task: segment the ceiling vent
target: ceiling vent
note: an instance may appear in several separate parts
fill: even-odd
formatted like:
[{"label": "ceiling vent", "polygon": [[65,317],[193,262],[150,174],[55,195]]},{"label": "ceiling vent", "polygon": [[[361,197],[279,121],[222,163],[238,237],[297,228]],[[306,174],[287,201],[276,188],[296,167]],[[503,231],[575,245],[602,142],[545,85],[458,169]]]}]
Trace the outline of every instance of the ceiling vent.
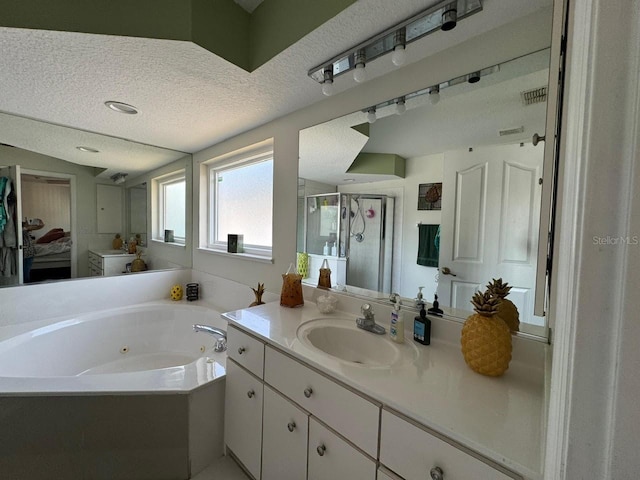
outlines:
[{"label": "ceiling vent", "polygon": [[521,92],[521,96],[522,102],[524,106],[545,102],[547,98],[547,85],[527,91]]},{"label": "ceiling vent", "polygon": [[524,126],[520,127],[502,130],[499,131],[499,136],[503,136],[516,134],[523,133],[524,131]]}]

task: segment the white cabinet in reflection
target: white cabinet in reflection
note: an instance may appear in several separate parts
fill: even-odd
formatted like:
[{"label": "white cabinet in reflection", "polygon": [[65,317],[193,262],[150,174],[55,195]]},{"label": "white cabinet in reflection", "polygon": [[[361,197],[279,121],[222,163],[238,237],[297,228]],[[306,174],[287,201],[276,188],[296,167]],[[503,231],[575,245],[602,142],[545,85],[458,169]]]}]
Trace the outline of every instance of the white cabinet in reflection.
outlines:
[{"label": "white cabinet in reflection", "polygon": [[123,211],[123,188],[117,186],[100,184],[96,186],[97,196],[97,233],[121,233],[123,229],[122,215]]}]

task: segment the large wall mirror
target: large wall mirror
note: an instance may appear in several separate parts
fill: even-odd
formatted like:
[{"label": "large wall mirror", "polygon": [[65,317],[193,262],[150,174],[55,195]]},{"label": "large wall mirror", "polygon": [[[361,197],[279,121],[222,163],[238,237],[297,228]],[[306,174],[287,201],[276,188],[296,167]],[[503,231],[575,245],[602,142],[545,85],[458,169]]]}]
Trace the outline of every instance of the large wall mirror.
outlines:
[{"label": "large wall mirror", "polygon": [[463,320],[471,312],[470,299],[474,292],[499,276],[513,287],[509,297],[520,310],[521,332],[542,336],[546,335],[545,318],[533,314],[543,173],[544,145],[533,146],[533,134],[545,135],[550,49],[546,48],[458,77],[443,80],[438,84],[377,104],[375,112],[367,109],[300,131],[297,250],[308,262],[307,284],[317,285],[318,270],[326,258],[331,269],[334,288],[387,303],[392,292],[401,295],[405,306],[414,307],[420,289],[425,301],[432,302],[436,293],[446,314]]},{"label": "large wall mirror", "polygon": [[[10,179],[4,182],[11,186],[11,215],[15,222],[0,231],[0,251],[3,261],[0,276],[0,287],[66,280],[107,274],[107,267],[100,270],[92,266],[90,252],[102,252],[116,257],[121,250],[114,250],[113,240],[118,233],[124,241],[138,237],[150,270],[192,266],[190,252],[185,245],[177,255],[175,245],[167,257],[162,250],[164,242],[152,240],[150,223],[151,193],[148,186],[156,174],[161,175],[172,169],[185,171],[185,181],[191,182],[191,156],[186,153],[138,143],[7,114],[0,113],[0,178]],[[26,228],[36,251],[26,279],[24,275],[24,255],[20,254],[18,242],[22,229],[22,222],[35,223],[41,219],[44,225],[40,228]],[[127,271],[125,259],[111,258],[107,261],[119,264],[111,270],[119,274]],[[100,155],[120,159],[117,165],[101,166]],[[90,145],[100,152],[82,151],[76,145]],[[189,208],[191,188],[186,188],[185,205]],[[127,173],[120,181],[116,173]],[[185,226],[188,233],[192,230],[190,224]],[[189,222],[190,216],[185,212],[184,218]],[[32,149],[21,148],[23,144]]]}]

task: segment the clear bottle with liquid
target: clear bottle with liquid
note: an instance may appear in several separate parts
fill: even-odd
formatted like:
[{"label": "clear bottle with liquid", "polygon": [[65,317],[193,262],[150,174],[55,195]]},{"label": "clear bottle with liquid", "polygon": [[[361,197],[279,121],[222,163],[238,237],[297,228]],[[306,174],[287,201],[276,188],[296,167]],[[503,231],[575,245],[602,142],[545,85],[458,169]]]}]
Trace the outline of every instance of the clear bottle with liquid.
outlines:
[{"label": "clear bottle with liquid", "polygon": [[394,305],[393,310],[391,314],[390,331],[390,336],[392,340],[398,343],[404,343],[404,322],[403,317],[401,311],[401,302],[402,301],[398,300]]}]

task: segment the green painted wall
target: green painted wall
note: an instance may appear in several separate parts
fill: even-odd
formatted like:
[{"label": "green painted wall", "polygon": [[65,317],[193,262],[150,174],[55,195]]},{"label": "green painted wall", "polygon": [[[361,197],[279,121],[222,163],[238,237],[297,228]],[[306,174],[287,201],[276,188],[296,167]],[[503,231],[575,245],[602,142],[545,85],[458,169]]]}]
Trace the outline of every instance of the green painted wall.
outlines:
[{"label": "green painted wall", "polygon": [[[356,0],[266,0],[258,6],[251,16],[251,37],[250,41],[251,63],[251,70],[254,70],[284,50],[355,2]],[[310,69],[315,65],[309,65]]]},{"label": "green painted wall", "polygon": [[361,124],[353,126],[351,128],[368,137],[370,136],[370,123],[366,122]]},{"label": "green painted wall", "polygon": [[191,1],[170,0],[0,0],[0,26],[10,27],[113,35],[180,40],[189,40],[191,36]]},{"label": "green painted wall", "polygon": [[394,175],[401,178],[405,178],[405,158],[395,154],[371,153],[360,153],[353,162],[347,171],[349,173],[374,174]]},{"label": "green painted wall", "polygon": [[356,1],[352,0],[265,0],[251,15],[231,0],[0,0],[0,26],[8,27],[175,40],[191,41],[247,71],[253,71]]},{"label": "green painted wall", "polygon": [[192,31],[191,40],[195,43],[247,71],[251,71],[250,58],[250,19],[251,15],[232,0],[192,0]]}]

